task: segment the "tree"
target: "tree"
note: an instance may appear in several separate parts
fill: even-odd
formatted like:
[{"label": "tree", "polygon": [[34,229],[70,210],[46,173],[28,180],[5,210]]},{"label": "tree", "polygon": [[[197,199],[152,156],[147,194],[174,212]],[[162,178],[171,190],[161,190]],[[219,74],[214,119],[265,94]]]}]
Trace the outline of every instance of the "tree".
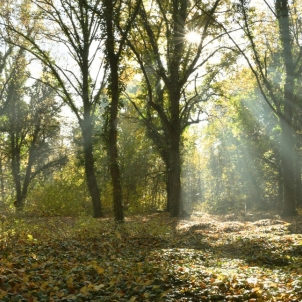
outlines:
[{"label": "tree", "polygon": [[[57,92],[75,115],[79,123],[83,138],[82,142],[85,165],[85,175],[94,210],[94,218],[103,216],[100,200],[100,192],[95,174],[93,142],[92,144],[94,116],[96,106],[101,102],[104,81],[99,79],[101,74],[105,75],[100,58],[102,54],[101,49],[102,37],[100,29],[100,23],[95,11],[101,0],[90,1],[86,0],[63,0],[57,1],[47,0],[31,1],[37,7],[36,11],[27,6],[28,15],[25,20],[40,24],[36,31],[30,31],[30,35],[23,27],[15,25],[12,19],[8,20],[3,17],[5,25],[8,31],[19,39],[7,41],[15,44],[26,50],[40,60],[51,72],[58,84],[56,88]],[[60,61],[56,56],[55,51],[62,52],[65,62]],[[95,7],[92,11],[89,6]],[[48,41],[49,45],[44,41]]]},{"label": "tree", "polygon": [[202,151],[200,155],[205,167],[200,173],[206,181],[204,188],[205,199],[210,208],[222,212],[230,209],[243,211],[245,207],[249,211],[253,209],[262,210],[273,210],[280,209],[282,195],[280,191],[280,158],[279,154],[280,126],[278,120],[269,107],[263,100],[255,79],[250,69],[246,67],[236,72],[230,72],[228,77],[218,83],[221,88],[222,94],[209,108],[208,115],[212,117],[202,131],[201,140]]},{"label": "tree", "polygon": [[[216,0],[212,5],[199,1],[193,3],[185,0],[163,1],[153,1],[150,6],[142,5],[129,45],[135,56],[145,80],[146,93],[140,97],[139,102],[133,102],[143,122],[147,126],[149,135],[166,165],[167,175],[167,207],[173,217],[181,215],[183,211],[181,200],[182,133],[191,124],[198,123],[202,112],[201,103],[209,99],[215,93],[210,88],[211,81],[216,75],[215,71],[209,68],[207,78],[203,79],[202,69],[221,48],[219,42],[222,37],[220,30],[214,26],[212,20],[216,18],[218,13],[217,9],[224,1]],[[197,43],[189,43],[186,39],[186,33],[195,32]]]},{"label": "tree", "polygon": [[125,204],[130,212],[140,211],[163,210],[165,206],[166,197],[165,186],[165,169],[161,158],[156,151],[151,140],[146,134],[146,128],[137,117],[135,110],[131,103],[123,98],[124,106],[120,114],[119,146],[120,162],[121,175],[123,190],[123,199]]},{"label": "tree", "polygon": [[[296,206],[295,181],[292,181],[294,175],[300,179],[298,182],[301,183],[301,172],[295,172],[295,158],[297,159],[294,152],[295,144],[294,136],[295,124],[293,120],[294,116],[293,111],[301,112],[301,107],[295,94],[297,90],[297,80],[301,75],[301,54],[300,37],[301,33],[296,28],[300,23],[295,21],[297,14],[295,10],[296,4],[292,3],[292,11],[287,0],[276,0],[274,8],[270,6],[267,14],[261,13],[257,14],[255,8],[249,6],[249,1],[240,1],[234,5],[234,19],[243,31],[245,37],[248,42],[248,46],[243,48],[234,36],[229,35],[238,52],[245,58],[257,81],[258,86],[264,99],[278,118],[281,129],[280,152],[280,166],[282,174],[283,188],[283,215],[288,216],[296,213]],[[278,26],[275,28],[271,27],[260,27],[275,32],[278,38],[276,40],[272,40],[274,36],[264,32],[259,32],[259,28],[254,26],[256,19],[260,14],[263,23],[276,19]]]},{"label": "tree", "polygon": [[121,178],[118,160],[117,133],[118,117],[118,111],[120,103],[120,96],[124,85],[121,80],[121,75],[123,71],[121,67],[121,62],[126,39],[131,28],[133,21],[137,14],[141,1],[134,1],[134,8],[131,2],[133,1],[118,1],[114,2],[110,0],[103,0],[103,10],[101,16],[104,21],[104,30],[106,37],[105,44],[107,64],[109,71],[109,79],[108,88],[111,99],[110,105],[109,130],[108,138],[109,144],[109,149],[110,167],[113,191],[113,204],[115,220],[122,223],[124,219],[122,196]]},{"label": "tree", "polygon": [[25,86],[29,76],[26,60],[23,49],[19,50],[11,54],[9,60],[6,64],[2,77],[1,86],[1,93],[2,113],[0,123],[0,131],[5,134],[4,142],[7,146],[5,152],[11,163],[11,171],[14,181],[16,198],[15,205],[18,209],[22,209],[27,195],[29,185],[33,179],[43,171],[57,166],[62,165],[66,162],[66,156],[58,150],[54,149],[54,142],[58,137],[60,126],[58,119],[58,115],[60,108],[55,99],[55,92],[52,88],[41,83],[41,81],[36,81],[30,89]]}]

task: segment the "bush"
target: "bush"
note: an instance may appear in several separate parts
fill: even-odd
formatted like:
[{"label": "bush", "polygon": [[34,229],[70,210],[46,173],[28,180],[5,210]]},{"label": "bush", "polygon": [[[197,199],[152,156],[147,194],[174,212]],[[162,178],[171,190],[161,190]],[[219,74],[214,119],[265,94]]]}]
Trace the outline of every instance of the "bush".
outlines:
[{"label": "bush", "polygon": [[86,185],[84,181],[72,182],[59,178],[33,189],[27,200],[26,208],[26,212],[40,216],[69,216],[90,215],[92,212],[92,208],[89,196],[86,192]]}]

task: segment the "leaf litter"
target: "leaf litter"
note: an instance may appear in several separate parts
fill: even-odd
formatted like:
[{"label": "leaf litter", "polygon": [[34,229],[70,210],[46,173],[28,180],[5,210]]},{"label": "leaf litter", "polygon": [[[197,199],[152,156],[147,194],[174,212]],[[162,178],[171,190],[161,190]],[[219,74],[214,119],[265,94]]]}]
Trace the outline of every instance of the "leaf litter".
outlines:
[{"label": "leaf litter", "polygon": [[215,216],[204,213],[197,213],[188,220],[175,220],[163,212],[151,215],[130,217],[123,225],[117,225],[110,219],[72,218],[7,218],[3,224],[0,240],[0,301],[172,301],[302,301],[302,252],[301,217],[285,221],[277,217],[262,217],[256,214],[254,218]]}]

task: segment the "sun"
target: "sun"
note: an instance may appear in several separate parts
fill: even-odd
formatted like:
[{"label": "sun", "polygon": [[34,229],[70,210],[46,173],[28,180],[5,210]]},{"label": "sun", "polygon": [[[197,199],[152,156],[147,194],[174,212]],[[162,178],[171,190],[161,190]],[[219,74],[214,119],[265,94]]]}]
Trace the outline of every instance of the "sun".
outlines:
[{"label": "sun", "polygon": [[185,36],[185,38],[189,43],[194,44],[199,44],[200,42],[201,37],[199,33],[195,31],[189,31]]}]

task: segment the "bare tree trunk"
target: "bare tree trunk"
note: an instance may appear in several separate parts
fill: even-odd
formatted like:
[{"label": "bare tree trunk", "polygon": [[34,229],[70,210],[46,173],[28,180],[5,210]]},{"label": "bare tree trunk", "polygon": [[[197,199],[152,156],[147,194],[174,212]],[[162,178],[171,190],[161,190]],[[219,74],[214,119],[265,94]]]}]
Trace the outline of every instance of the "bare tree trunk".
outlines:
[{"label": "bare tree trunk", "polygon": [[3,204],[5,200],[5,194],[4,179],[4,172],[2,159],[0,156],[0,182],[1,196],[1,200]]},{"label": "bare tree trunk", "polygon": [[110,168],[113,190],[113,201],[114,217],[117,222],[124,222],[124,214],[122,200],[122,191],[121,184],[120,171],[118,161],[117,135],[117,108],[112,108],[114,105],[112,100],[111,108],[110,122],[109,139],[110,151],[109,149],[110,155]]},{"label": "bare tree trunk", "polygon": [[16,200],[15,201],[15,205],[16,209],[22,209],[23,205],[22,200],[22,190],[20,172],[20,151],[18,150],[18,146],[16,146],[17,140],[15,134],[11,134],[11,144],[12,160],[11,158],[12,173],[16,192],[15,193]]},{"label": "bare tree trunk", "polygon": [[181,161],[180,144],[181,138],[180,123],[178,109],[178,101],[177,99],[177,104],[173,104],[176,108],[174,109],[175,117],[171,124],[172,125],[170,133],[170,138],[169,145],[170,149],[169,154],[169,165],[168,178],[169,188],[168,203],[170,206],[170,217],[177,217],[181,215],[183,210],[181,199]]},{"label": "bare tree trunk", "polygon": [[[93,207],[93,217],[96,218],[102,217],[103,215],[100,199],[100,190],[97,181],[95,171],[94,155],[93,150],[93,115],[92,104],[90,98],[90,90],[89,59],[89,43],[85,40],[82,56],[83,62],[81,66],[82,78],[83,87],[82,85],[82,98],[84,110],[83,120],[82,125],[82,131],[84,146],[84,150],[85,172],[88,189],[90,193],[91,198]],[[88,39],[89,35],[84,35],[84,39]],[[86,26],[84,30],[87,30]]]},{"label": "bare tree trunk", "polygon": [[86,118],[85,124],[82,130],[83,134],[84,148],[85,174],[88,188],[91,198],[93,207],[93,217],[98,218],[103,216],[100,200],[100,193],[95,173],[94,160],[93,154],[92,133],[92,127],[91,116]]},{"label": "bare tree trunk", "polygon": [[176,151],[175,153],[175,150],[171,156],[171,164],[170,168],[168,172],[168,184],[169,188],[168,195],[168,202],[167,202],[170,208],[170,216],[172,217],[176,217],[180,216],[182,211],[181,194],[181,175],[180,154]]},{"label": "bare tree trunk", "polygon": [[85,141],[84,151],[85,163],[85,172],[88,189],[89,190],[92,201],[93,209],[93,216],[94,218],[98,218],[103,216],[100,200],[100,193],[96,178],[95,172],[94,169],[94,162],[92,153],[91,142],[89,142],[89,138],[85,137],[84,141]]},{"label": "bare tree trunk", "polygon": [[292,128],[284,121],[282,121],[282,129],[281,164],[283,183],[283,206],[282,215],[287,216],[296,215],[295,192],[295,175],[294,158],[293,137]]},{"label": "bare tree trunk", "polygon": [[291,41],[290,32],[289,13],[288,0],[276,0],[276,10],[279,28],[279,33],[282,49],[286,75],[284,93],[284,108],[283,117],[281,120],[281,127],[282,131],[281,136],[281,164],[283,176],[284,191],[283,204],[283,215],[288,216],[296,214],[295,193],[295,185],[294,177],[295,173],[294,160],[294,146],[293,119],[294,91],[294,66]]},{"label": "bare tree trunk", "polygon": [[301,140],[300,135],[297,135],[296,139],[295,158],[295,197],[296,205],[301,207],[302,205],[302,187],[301,170],[302,172],[301,157],[300,151],[301,145]]}]

